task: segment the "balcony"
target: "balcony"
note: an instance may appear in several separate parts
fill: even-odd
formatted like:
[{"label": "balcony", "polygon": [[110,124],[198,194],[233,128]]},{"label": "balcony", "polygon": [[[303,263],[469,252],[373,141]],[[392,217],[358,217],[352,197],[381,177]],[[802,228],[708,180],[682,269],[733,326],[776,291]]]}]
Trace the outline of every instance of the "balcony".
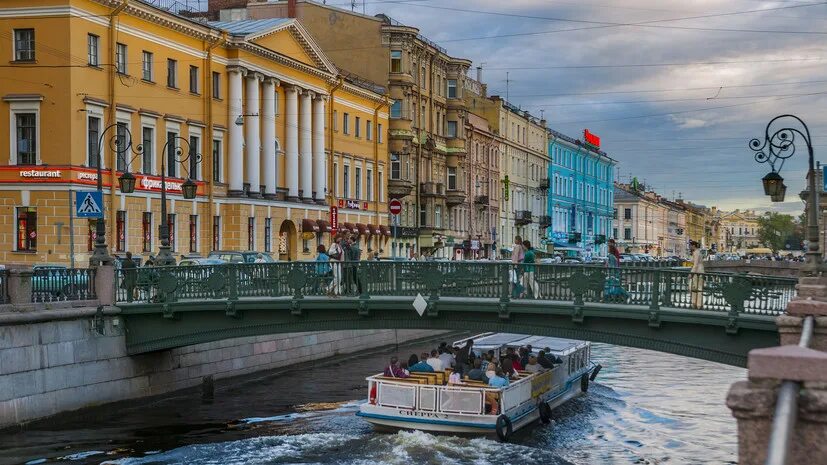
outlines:
[{"label": "balcony", "polygon": [[466,193],[461,190],[454,190],[448,189],[446,195],[446,206],[451,207],[464,203],[466,199]]},{"label": "balcony", "polygon": [[435,196],[445,197],[445,189],[443,183],[429,182],[421,182],[420,185],[420,194],[424,196]]},{"label": "balcony", "polygon": [[542,228],[546,228],[550,226],[551,224],[551,220],[550,216],[546,215],[543,215],[538,217],[538,223],[541,229]]},{"label": "balcony", "polygon": [[519,210],[515,212],[515,225],[526,225],[532,223],[532,215],[531,211]]},{"label": "balcony", "polygon": [[413,190],[413,183],[407,180],[401,179],[390,179],[388,182],[388,194],[390,198],[395,199],[401,198],[407,196],[411,194]]},{"label": "balcony", "polygon": [[479,195],[475,197],[475,201],[474,201],[476,204],[484,206],[489,204],[489,196],[485,195]]},{"label": "balcony", "polygon": [[549,189],[550,185],[550,181],[549,178],[545,177],[547,178],[542,178],[540,179],[539,188],[545,190]]}]

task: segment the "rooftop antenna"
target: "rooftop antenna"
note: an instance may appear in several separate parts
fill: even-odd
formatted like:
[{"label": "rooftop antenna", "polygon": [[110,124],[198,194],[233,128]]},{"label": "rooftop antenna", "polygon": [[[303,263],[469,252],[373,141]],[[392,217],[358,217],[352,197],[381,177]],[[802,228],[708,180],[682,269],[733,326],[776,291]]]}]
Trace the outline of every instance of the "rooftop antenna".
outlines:
[{"label": "rooftop antenna", "polygon": [[509,73],[507,70],[506,75],[506,100],[508,103],[509,99],[509,85],[511,81],[509,78],[510,71]]},{"label": "rooftop antenna", "polygon": [[358,0],[351,0],[351,10],[354,11],[356,10]]},{"label": "rooftop antenna", "polygon": [[544,109],[541,109],[540,112],[541,120],[542,120],[546,119],[544,117]]}]

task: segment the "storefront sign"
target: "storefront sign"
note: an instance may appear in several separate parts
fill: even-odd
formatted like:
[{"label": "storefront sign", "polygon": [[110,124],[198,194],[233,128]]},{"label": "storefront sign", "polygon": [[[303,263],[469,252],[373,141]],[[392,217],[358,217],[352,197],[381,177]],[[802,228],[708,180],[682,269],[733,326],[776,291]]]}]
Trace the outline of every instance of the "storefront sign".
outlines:
[{"label": "storefront sign", "polygon": [[32,170],[20,170],[18,175],[22,178],[62,178],[62,170],[38,170],[34,169]]},{"label": "storefront sign", "polygon": [[600,149],[600,138],[596,135],[590,133],[588,129],[584,129],[584,140],[587,145],[596,149]]},{"label": "storefront sign", "polygon": [[330,208],[329,220],[331,231],[331,235],[335,235],[338,229],[338,208],[333,205]]},{"label": "storefront sign", "polygon": [[358,210],[368,210],[368,202],[361,202],[356,200],[338,199],[338,208],[344,208]]},{"label": "storefront sign", "polygon": [[403,227],[399,227],[398,230],[398,236],[401,237],[416,237],[420,234],[418,228]]},{"label": "storefront sign", "polygon": [[[138,176],[138,181],[136,184],[141,188],[145,190],[160,190],[162,185],[160,179],[154,179],[142,176]],[[171,181],[165,181],[166,191],[172,191],[181,192],[183,183],[179,182]]]}]

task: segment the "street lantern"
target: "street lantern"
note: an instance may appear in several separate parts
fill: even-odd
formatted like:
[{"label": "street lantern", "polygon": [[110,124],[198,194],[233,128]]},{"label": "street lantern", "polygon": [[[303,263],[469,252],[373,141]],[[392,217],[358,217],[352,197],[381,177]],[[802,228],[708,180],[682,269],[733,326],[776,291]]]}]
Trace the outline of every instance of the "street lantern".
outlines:
[{"label": "street lantern", "polygon": [[135,188],[136,182],[136,177],[129,172],[125,172],[119,177],[120,189],[122,193],[129,194],[133,193]]},{"label": "street lantern", "polygon": [[772,196],[770,197],[778,196],[781,191],[782,187],[786,188],[783,184],[783,179],[777,171],[772,171],[762,178],[762,182],[764,187],[765,195]]},{"label": "street lantern", "polygon": [[772,202],[783,202],[785,198],[786,188],[787,186],[782,183],[775,193],[770,196]]},{"label": "street lantern", "polygon": [[197,184],[189,177],[182,185],[182,190],[183,198],[190,200],[196,198],[197,188]]}]

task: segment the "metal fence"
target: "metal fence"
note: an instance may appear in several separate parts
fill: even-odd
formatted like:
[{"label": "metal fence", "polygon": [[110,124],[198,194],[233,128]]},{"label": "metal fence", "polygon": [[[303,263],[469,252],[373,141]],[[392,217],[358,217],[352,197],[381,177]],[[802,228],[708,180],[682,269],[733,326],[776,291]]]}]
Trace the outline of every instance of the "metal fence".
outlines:
[{"label": "metal fence", "polygon": [[32,302],[48,302],[82,300],[92,300],[97,298],[95,290],[95,268],[86,269],[72,268],[35,268],[32,274]]},{"label": "metal fence", "polygon": [[284,262],[264,264],[234,264],[182,267],[141,268],[134,270],[118,270],[117,302],[170,302],[184,300],[240,299],[253,297],[356,296],[433,296],[501,299],[518,301],[539,299],[549,301],[605,303],[652,307],[677,308],[773,315],[783,313],[787,304],[795,295],[796,279],[776,277],[714,273],[696,274],[683,270],[631,266],[616,268],[594,265],[544,264],[515,266],[508,263],[465,262],[455,261],[433,262],[388,262],[365,261],[322,264],[314,262]]}]

